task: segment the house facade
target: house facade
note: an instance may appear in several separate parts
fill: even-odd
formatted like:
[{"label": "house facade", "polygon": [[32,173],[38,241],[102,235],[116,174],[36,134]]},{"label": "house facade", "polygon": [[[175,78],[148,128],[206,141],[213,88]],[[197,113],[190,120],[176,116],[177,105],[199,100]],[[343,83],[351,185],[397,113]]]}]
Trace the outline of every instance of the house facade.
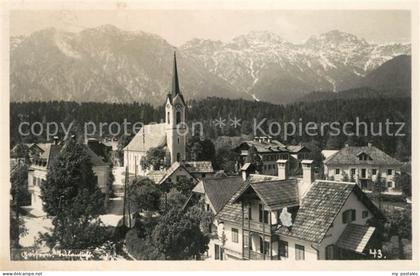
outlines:
[{"label": "house facade", "polygon": [[266,175],[277,175],[277,160],[289,160],[289,171],[299,166],[301,160],[307,159],[310,152],[307,148],[302,145],[291,145],[287,146],[276,140],[269,137],[263,136],[261,137],[256,137],[251,141],[245,141],[239,144],[234,150],[240,155],[239,164],[240,168],[247,162],[247,158],[250,153],[250,149],[253,148],[258,156],[262,163],[262,166],[259,173]]},{"label": "house facade", "polygon": [[[31,206],[34,211],[43,214],[43,205],[41,197],[40,199],[41,191],[41,187],[46,181],[48,172],[58,156],[63,145],[56,143],[46,143],[42,145],[44,150],[39,157],[34,159],[28,171],[28,189],[31,194]],[[86,151],[92,163],[92,169],[97,179],[97,184],[103,193],[108,193],[107,180],[110,167],[87,146],[84,145]]]},{"label": "house facade", "polygon": [[383,187],[384,193],[397,194],[401,194],[401,188],[396,186],[395,177],[401,173],[401,169],[402,163],[387,154],[371,144],[366,145],[368,146],[357,147],[353,146],[346,146],[342,149],[332,154],[326,159],[324,161],[324,174],[327,179],[339,181],[354,181],[359,184],[362,189],[369,192],[375,190],[374,183],[379,179],[384,182],[385,187]]},{"label": "house facade", "polygon": [[[371,218],[383,219],[383,215],[355,183],[335,181],[313,180],[312,161],[306,160],[302,163],[303,171],[303,178],[283,178],[288,175],[284,173],[276,177],[264,175],[248,175],[246,180],[242,180],[241,186],[216,216],[218,224],[218,231],[223,238],[221,242],[223,256],[218,259],[234,260],[239,259],[262,260],[311,260],[348,259],[367,258],[366,252],[375,242],[374,236],[375,228],[368,223]],[[283,170],[286,166],[280,166],[279,170]]]}]

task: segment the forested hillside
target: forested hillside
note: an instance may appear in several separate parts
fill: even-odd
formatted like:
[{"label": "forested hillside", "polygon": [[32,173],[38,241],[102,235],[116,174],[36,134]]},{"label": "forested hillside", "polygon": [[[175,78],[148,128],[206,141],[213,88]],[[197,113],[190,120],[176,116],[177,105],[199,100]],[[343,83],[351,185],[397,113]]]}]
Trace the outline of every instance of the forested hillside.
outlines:
[{"label": "forested hillside", "polygon": [[[402,137],[365,135],[361,132],[361,137],[349,137],[343,134],[339,136],[323,135],[313,136],[297,134],[289,137],[284,141],[283,132],[276,138],[291,144],[310,142],[320,148],[339,148],[346,144],[365,144],[369,141],[391,154],[403,160],[409,159],[411,148],[411,99],[407,97],[346,99],[342,98],[325,99],[313,102],[301,102],[288,105],[278,105],[261,102],[255,102],[237,99],[212,98],[188,101],[187,120],[189,124],[196,121],[203,122],[205,136],[214,139],[220,136],[238,136],[242,134],[253,134],[254,119],[258,123],[265,118],[267,119],[263,129],[267,130],[267,123],[274,121],[279,123],[288,122],[302,123],[313,122],[319,124],[323,122],[354,122],[358,116],[360,122],[376,123],[375,132],[379,122],[385,123],[387,118],[392,122],[405,122],[403,131],[406,135]],[[163,106],[156,108],[148,104],[133,103],[127,104],[87,103],[65,102],[29,102],[25,103],[11,103],[11,145],[21,141],[43,141],[45,137],[28,136],[21,138],[18,133],[19,122],[42,122],[45,126],[47,122],[63,123],[67,128],[73,121],[73,133],[81,135],[83,131],[83,123],[91,121],[96,124],[116,122],[123,123],[125,118],[128,122],[141,122],[146,123],[163,121]],[[236,118],[240,120],[240,126],[233,127],[230,123],[230,119]],[[222,128],[214,123],[216,119],[225,120],[226,125]]]}]

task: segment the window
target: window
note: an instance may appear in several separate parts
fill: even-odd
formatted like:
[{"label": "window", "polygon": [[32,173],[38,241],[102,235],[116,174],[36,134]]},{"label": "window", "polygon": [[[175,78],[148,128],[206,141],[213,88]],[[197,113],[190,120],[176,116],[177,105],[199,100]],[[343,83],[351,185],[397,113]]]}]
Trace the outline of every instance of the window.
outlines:
[{"label": "window", "polygon": [[393,170],[392,169],[388,169],[387,171],[387,175],[392,175],[393,174]]},{"label": "window", "polygon": [[280,240],[279,243],[279,254],[281,257],[288,258],[288,242]]},{"label": "window", "polygon": [[354,221],[356,218],[356,210],[354,209],[350,209],[345,211],[344,211],[342,215],[342,219],[344,224]]},{"label": "window", "polygon": [[219,260],[220,258],[220,254],[219,245],[215,245],[215,260]]},{"label": "window", "polygon": [[176,124],[179,124],[181,121],[181,113],[182,112],[178,111],[176,113]]},{"label": "window", "polygon": [[178,145],[180,142],[180,138],[178,136],[177,141]]},{"label": "window", "polygon": [[305,260],[305,250],[304,246],[297,244],[295,244],[295,259],[298,260]]},{"label": "window", "polygon": [[248,219],[251,220],[252,220],[252,209],[250,205],[248,208]]},{"label": "window", "polygon": [[340,169],[335,169],[335,174],[338,175],[340,174]]},{"label": "window", "polygon": [[232,228],[232,242],[237,243],[238,243],[238,229]]},{"label": "window", "polygon": [[167,112],[167,123],[170,124],[170,114],[171,113]]},{"label": "window", "polygon": [[361,176],[362,178],[366,178],[366,169],[362,169],[361,172]]},{"label": "window", "polygon": [[177,162],[180,162],[181,160],[181,154],[179,153],[177,153]]},{"label": "window", "polygon": [[259,204],[259,222],[262,222],[268,224],[269,217],[269,213],[266,209],[265,211],[262,204]]},{"label": "window", "polygon": [[248,233],[244,233],[243,240],[244,238],[244,247],[247,248],[249,247],[249,237]]},{"label": "window", "polygon": [[387,187],[390,188],[392,188],[393,185],[391,181],[388,181],[387,183]]},{"label": "window", "polygon": [[362,213],[362,218],[364,218],[368,217],[368,211],[366,210],[365,209]]},{"label": "window", "polygon": [[267,255],[268,253],[269,255],[270,249],[270,243],[268,241],[264,241],[263,253]]},{"label": "window", "polygon": [[377,173],[377,169],[372,169],[372,175],[376,175]]},{"label": "window", "polygon": [[356,170],[357,169],[353,168],[351,170],[351,175],[355,175],[356,174]]},{"label": "window", "polygon": [[334,255],[335,247],[332,243],[331,245],[329,245],[325,248],[326,260],[332,260],[334,259]]},{"label": "window", "polygon": [[36,186],[37,182],[36,181],[36,177],[34,177],[33,180],[33,186]]}]

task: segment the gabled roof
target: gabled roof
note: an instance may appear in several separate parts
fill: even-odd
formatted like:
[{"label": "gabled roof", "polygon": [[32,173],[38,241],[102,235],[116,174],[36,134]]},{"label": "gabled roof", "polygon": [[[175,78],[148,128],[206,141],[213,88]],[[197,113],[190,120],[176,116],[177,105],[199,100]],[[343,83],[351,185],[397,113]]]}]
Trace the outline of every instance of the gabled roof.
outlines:
[{"label": "gabled roof", "polygon": [[295,154],[301,152],[302,150],[306,150],[308,151],[310,150],[305,147],[306,146],[300,145],[291,145],[287,146],[288,151],[293,154]]},{"label": "gabled roof", "polygon": [[338,150],[322,150],[321,153],[325,159],[327,159],[338,152]]},{"label": "gabled roof", "polygon": [[320,243],[329,229],[334,220],[349,197],[353,192],[376,217],[383,218],[382,214],[376,206],[366,196],[355,183],[330,181],[322,180],[317,180],[312,184],[311,188],[307,193],[302,202],[296,216],[295,220],[290,228],[283,227],[276,230],[276,234],[282,234],[316,243]]},{"label": "gabled roof", "polygon": [[299,200],[297,183],[296,179],[289,179],[287,180],[273,180],[257,182],[248,182],[247,186],[245,186],[241,193],[236,196],[233,200],[233,203],[238,202],[242,197],[245,192],[253,190],[261,201],[271,210],[277,210],[286,207],[299,206]]},{"label": "gabled roof", "polygon": [[[43,143],[43,148],[44,152],[40,155],[40,159],[45,160],[47,164],[46,165],[48,169],[51,168],[52,165],[57,158],[59,154],[63,147],[63,145],[59,144],[49,143],[45,143],[44,145]],[[89,157],[93,167],[98,166],[107,166],[107,164],[98,156],[87,146],[83,145],[84,149],[85,149],[87,154]]]},{"label": "gabled roof", "polygon": [[285,145],[280,142],[276,140],[271,140],[270,142],[266,141],[267,142],[261,142],[253,140],[251,141],[245,141],[240,144],[235,148],[238,149],[245,146],[248,147],[255,147],[258,153],[268,153],[272,152],[275,153],[284,152],[288,152],[288,150]]},{"label": "gabled roof", "polygon": [[214,171],[211,161],[187,161],[189,162],[184,162],[184,165],[187,170],[191,173],[213,173]]},{"label": "gabled roof", "polygon": [[144,125],[140,130],[130,142],[124,149],[128,151],[147,152],[149,149],[157,147],[166,145],[166,133],[165,129],[166,123],[161,123],[159,124],[154,124]]},{"label": "gabled roof", "polygon": [[267,180],[261,181],[261,178],[256,175],[250,175],[247,181],[242,181],[241,186],[219,213],[218,217],[222,220],[239,223],[241,222],[241,211],[242,213],[241,205],[238,201],[242,194],[243,194],[250,189],[252,189],[268,207],[274,210],[280,209],[287,206],[296,206],[299,204],[299,200],[297,186],[297,179],[279,180],[274,176],[262,176],[271,180]]},{"label": "gabled roof", "polygon": [[353,251],[358,253],[362,253],[366,247],[376,228],[371,226],[365,225],[361,225],[350,223],[346,227],[340,236],[337,242],[336,241],[336,246],[343,249]]},{"label": "gabled roof", "polygon": [[166,176],[166,171],[164,170],[153,170],[147,173],[147,177],[151,179],[154,183],[160,184],[162,179]]},{"label": "gabled roof", "polygon": [[241,186],[243,182],[241,177],[237,176],[230,176],[232,177],[212,178],[205,178],[199,182],[193,190],[193,192],[198,193],[205,194],[213,207],[216,213],[217,214],[226,204],[232,197],[234,193],[238,191]]},{"label": "gabled roof", "polygon": [[155,182],[158,184],[160,184],[164,182],[177,171],[177,170],[182,169],[188,173],[193,179],[195,179],[188,170],[182,163],[178,162],[174,162],[165,173],[164,175],[159,182]]},{"label": "gabled roof", "polygon": [[[356,165],[361,164],[382,165],[397,166],[401,166],[401,162],[400,162],[374,146],[361,146],[363,147],[355,146],[346,146],[336,153],[327,158],[324,162],[327,165]],[[359,160],[358,155],[362,153],[366,154],[373,159],[371,160]]]}]

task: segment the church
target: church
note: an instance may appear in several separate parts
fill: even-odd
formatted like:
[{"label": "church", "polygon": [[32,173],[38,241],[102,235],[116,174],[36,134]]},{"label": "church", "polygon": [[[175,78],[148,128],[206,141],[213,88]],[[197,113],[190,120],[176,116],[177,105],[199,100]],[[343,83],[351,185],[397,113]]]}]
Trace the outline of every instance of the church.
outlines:
[{"label": "church", "polygon": [[140,175],[145,175],[147,171],[143,171],[140,161],[146,154],[149,149],[158,147],[162,147],[166,149],[171,164],[178,162],[182,162],[186,160],[186,133],[187,127],[185,122],[186,118],[186,105],[180,89],[177,68],[176,54],[174,52],[173,71],[171,91],[167,96],[165,104],[165,122],[144,125],[141,129],[124,149],[124,167],[128,168],[129,174]]}]

